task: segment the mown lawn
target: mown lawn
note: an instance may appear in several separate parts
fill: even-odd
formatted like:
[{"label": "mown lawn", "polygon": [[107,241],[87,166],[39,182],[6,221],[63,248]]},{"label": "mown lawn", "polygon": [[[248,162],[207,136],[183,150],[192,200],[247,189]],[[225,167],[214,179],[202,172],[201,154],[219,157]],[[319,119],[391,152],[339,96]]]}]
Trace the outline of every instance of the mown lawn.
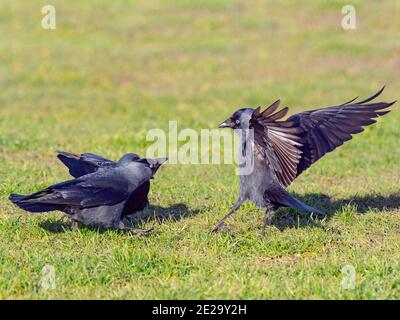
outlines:
[{"label": "mown lawn", "polygon": [[[127,151],[145,154],[147,129],[168,127],[168,120],[177,120],[179,128],[214,128],[238,107],[267,105],[279,98],[294,112],[344,102],[357,95],[368,97],[386,83],[387,87],[381,99],[391,101],[400,98],[400,6],[398,1],[352,1],[357,10],[357,30],[347,32],[341,28],[341,8],[349,1],[314,1],[308,4],[298,1],[111,1],[52,1],[57,10],[57,30],[47,31],[40,27],[42,1],[18,1],[0,3],[0,201],[0,298],[57,299],[77,298],[170,299],[194,298],[283,299],[400,299],[400,113],[398,104],[389,115],[304,173],[289,189],[307,203],[328,213],[328,219],[318,221],[290,210],[279,210],[265,237],[260,237],[262,212],[248,203],[229,221],[232,233],[210,234],[211,227],[226,214],[235,199],[238,187],[233,165],[165,165],[153,180],[150,201],[154,205],[146,210],[146,216],[160,214],[165,218],[141,223],[145,227],[155,226],[149,237],[136,238],[131,235],[113,231],[100,232],[86,227],[74,232],[61,213],[28,215],[10,204],[7,198],[11,192],[29,193],[69,177],[54,155],[56,149],[74,152],[93,152],[115,159]],[[56,274],[56,289],[46,290],[41,287],[42,267],[52,265]],[[355,288],[346,290],[340,285],[346,273],[340,272],[348,264],[356,270]]]}]

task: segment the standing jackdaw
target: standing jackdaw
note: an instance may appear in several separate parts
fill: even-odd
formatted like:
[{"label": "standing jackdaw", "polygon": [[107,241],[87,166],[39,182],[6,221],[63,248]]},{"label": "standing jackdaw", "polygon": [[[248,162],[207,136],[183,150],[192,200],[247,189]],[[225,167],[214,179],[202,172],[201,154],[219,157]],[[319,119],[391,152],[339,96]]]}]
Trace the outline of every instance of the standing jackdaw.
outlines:
[{"label": "standing jackdaw", "polygon": [[[375,102],[370,102],[382,93],[383,88],[370,98],[355,103],[356,98],[340,105],[298,113],[285,120],[279,120],[287,114],[288,108],[286,107],[278,111],[280,99],[262,112],[260,107],[255,109],[249,108],[239,109],[218,127],[223,128],[227,127],[238,130],[241,137],[239,154],[243,155],[244,163],[239,169],[240,177],[240,191],[236,202],[231,210],[215,227],[212,231],[216,232],[224,228],[225,220],[237,210],[245,200],[250,200],[265,211],[265,215],[262,233],[265,234],[265,229],[275,211],[281,207],[289,207],[321,216],[324,214],[319,211],[305,204],[291,195],[285,190],[296,177],[327,153],[351,139],[352,135],[364,131],[363,127],[375,123],[375,118],[385,115],[390,110],[383,110],[395,103]],[[253,163],[253,168],[250,173],[243,171],[249,162]],[[250,152],[245,151],[250,148]]]},{"label": "standing jackdaw", "polygon": [[162,164],[167,160],[166,158],[150,159],[142,159],[138,160],[136,155],[127,155],[123,161],[114,166],[81,176],[75,179],[59,183],[37,192],[30,195],[25,195],[11,194],[9,198],[14,204],[27,211],[37,213],[58,210],[64,212],[74,223],[75,228],[78,221],[86,225],[97,226],[126,230],[138,231],[142,232],[147,230],[128,227],[122,222],[123,214],[125,208],[129,202],[130,197],[135,191],[139,187],[150,180]]}]

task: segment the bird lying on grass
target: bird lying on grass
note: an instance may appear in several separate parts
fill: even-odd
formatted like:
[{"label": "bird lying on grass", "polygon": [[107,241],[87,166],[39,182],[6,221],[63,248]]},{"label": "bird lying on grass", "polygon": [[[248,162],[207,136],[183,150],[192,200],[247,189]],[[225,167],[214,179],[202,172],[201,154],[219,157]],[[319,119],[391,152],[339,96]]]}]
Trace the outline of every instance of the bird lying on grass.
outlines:
[{"label": "bird lying on grass", "polygon": [[[99,170],[110,168],[132,161],[146,161],[145,159],[141,159],[138,154],[129,153],[122,156],[118,162],[113,161],[91,153],[85,153],[78,155],[61,151],[56,151],[58,159],[69,169],[69,172],[73,177],[78,178],[84,175],[95,172]],[[135,190],[130,196],[123,210],[121,220],[122,220],[126,217],[131,217],[137,212],[141,211],[149,204],[148,195],[150,188],[150,181],[146,181],[138,187]]]},{"label": "bird lying on grass", "polygon": [[163,158],[153,159],[140,159],[136,154],[127,154],[116,164],[104,165],[104,158],[100,161],[103,165],[93,166],[95,172],[82,175],[83,171],[79,171],[78,168],[88,164],[98,156],[94,155],[81,155],[82,160],[76,159],[77,163],[66,159],[72,154],[58,153],[70,169],[71,174],[76,175],[76,179],[65,181],[29,195],[11,194],[9,198],[14,204],[27,211],[37,213],[58,210],[64,212],[73,222],[74,227],[80,222],[86,225],[133,231],[138,231],[140,235],[150,230],[128,227],[122,221],[124,213],[129,212],[134,201],[133,196],[137,190],[151,179],[159,168],[167,159]]},{"label": "bird lying on grass", "polygon": [[[265,210],[265,214],[262,234],[265,234],[265,229],[275,211],[281,207],[289,207],[314,214],[321,217],[325,216],[322,212],[303,203],[291,195],[285,190],[296,177],[327,153],[332,151],[346,141],[351,139],[352,135],[364,131],[363,127],[375,123],[374,119],[386,114],[391,110],[385,110],[396,102],[370,102],[382,93],[383,88],[370,98],[355,103],[356,98],[340,105],[298,113],[285,120],[279,120],[289,112],[287,107],[278,111],[280,100],[274,102],[271,106],[264,110],[248,108],[239,109],[228,119],[223,122],[219,127],[237,129],[241,139],[239,153],[245,161],[239,168],[240,180],[240,191],[236,202],[231,210],[214,228],[214,232],[224,229],[225,220],[236,211],[244,201],[249,200]],[[247,169],[249,162],[253,164],[252,170],[247,173]],[[250,148],[250,152],[245,151]]]}]

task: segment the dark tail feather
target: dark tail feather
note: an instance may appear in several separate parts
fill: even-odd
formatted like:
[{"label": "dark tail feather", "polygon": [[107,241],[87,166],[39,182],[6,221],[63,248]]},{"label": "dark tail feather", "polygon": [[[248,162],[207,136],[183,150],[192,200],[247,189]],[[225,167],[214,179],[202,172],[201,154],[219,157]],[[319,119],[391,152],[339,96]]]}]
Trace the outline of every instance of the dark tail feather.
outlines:
[{"label": "dark tail feather", "polygon": [[290,207],[296,209],[306,212],[314,213],[316,215],[320,217],[324,217],[326,215],[320,211],[319,210],[305,204],[296,198],[291,195],[285,190],[281,189],[283,190],[268,192],[267,196],[270,201],[278,206]]},{"label": "dark tail feather", "polygon": [[9,200],[15,204],[18,202],[23,200],[26,199],[26,196],[17,194],[12,194],[9,196]]},{"label": "dark tail feather", "polygon": [[31,197],[33,196],[31,195],[26,195],[12,194],[9,196],[9,200],[22,209],[33,213],[38,213],[51,211],[58,210],[62,211],[65,207],[65,205],[53,204],[46,204],[38,202],[41,201],[35,202],[34,203],[35,199]]},{"label": "dark tail feather", "polygon": [[299,210],[312,213],[320,217],[324,217],[326,215],[320,211],[319,210],[305,204],[296,198],[292,197],[289,200],[288,198],[288,203],[291,205],[289,206]]}]

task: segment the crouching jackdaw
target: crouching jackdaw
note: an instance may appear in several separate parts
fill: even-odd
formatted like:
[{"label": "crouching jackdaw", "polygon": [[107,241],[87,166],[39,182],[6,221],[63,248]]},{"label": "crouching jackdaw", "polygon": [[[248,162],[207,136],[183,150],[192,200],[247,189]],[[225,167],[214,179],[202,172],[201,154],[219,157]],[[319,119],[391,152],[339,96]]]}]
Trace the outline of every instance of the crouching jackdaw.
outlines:
[{"label": "crouching jackdaw", "polygon": [[74,179],[59,183],[37,192],[29,195],[25,195],[11,194],[9,199],[18,206],[27,211],[37,213],[58,210],[64,212],[74,223],[74,227],[78,221],[87,225],[143,232],[147,230],[128,227],[122,222],[123,217],[123,213],[127,211],[126,207],[134,201],[131,197],[139,187],[148,182],[154,175],[160,166],[167,160],[166,158],[150,159],[138,159],[137,155],[131,154],[124,156],[116,165],[111,165],[107,168],[98,168],[95,172],[82,175]]},{"label": "crouching jackdaw", "polygon": [[[346,141],[351,139],[352,135],[364,131],[363,127],[375,123],[375,118],[388,114],[389,110],[385,110],[394,103],[372,102],[384,89],[384,88],[369,98],[359,102],[354,102],[357,98],[345,103],[335,106],[298,113],[285,120],[280,120],[289,112],[287,107],[277,111],[280,104],[279,100],[264,110],[248,108],[239,109],[228,119],[221,124],[221,128],[229,127],[237,130],[241,137],[239,153],[244,161],[239,169],[240,177],[240,191],[236,202],[231,210],[214,228],[214,232],[221,230],[224,226],[225,220],[237,210],[245,200],[250,200],[265,211],[265,216],[262,234],[266,233],[265,228],[274,212],[281,207],[288,207],[322,216],[322,212],[303,203],[291,195],[285,190],[296,177],[327,153],[332,151]],[[246,171],[250,162],[253,164],[251,172]]]},{"label": "crouching jackdaw", "polygon": [[[91,153],[85,153],[78,155],[61,151],[56,151],[58,159],[65,165],[68,167],[70,173],[73,177],[78,178],[84,175],[105,169],[111,168],[133,161],[148,161],[139,157],[139,155],[133,153],[129,153],[122,156],[118,162],[113,161]],[[126,204],[122,213],[121,220],[122,220],[126,217],[131,217],[137,212],[141,211],[149,204],[148,195],[150,188],[150,181],[148,180],[133,191]]]}]

